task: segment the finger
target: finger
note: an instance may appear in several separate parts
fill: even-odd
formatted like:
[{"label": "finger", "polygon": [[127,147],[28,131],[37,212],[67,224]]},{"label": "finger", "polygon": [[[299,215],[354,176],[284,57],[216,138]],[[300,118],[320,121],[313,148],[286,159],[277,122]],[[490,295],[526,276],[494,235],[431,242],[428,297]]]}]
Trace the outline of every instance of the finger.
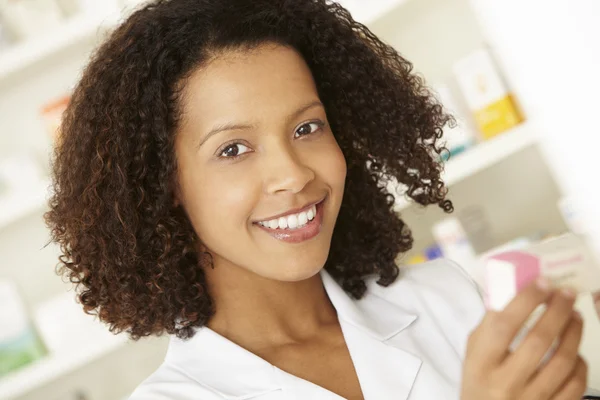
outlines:
[{"label": "finger", "polygon": [[587,389],[587,374],[588,370],[587,365],[581,357],[578,357],[577,365],[573,373],[555,395],[550,400],[570,400],[581,399]]},{"label": "finger", "polygon": [[564,330],[573,315],[573,307],[575,299],[574,291],[561,290],[553,295],[547,308],[535,325],[530,330],[514,352],[510,354],[502,367],[503,373],[519,386],[526,383],[536,371],[544,356]]},{"label": "finger", "polygon": [[578,351],[582,336],[583,326],[581,317],[578,313],[574,313],[572,318],[560,339],[560,344],[546,365],[536,373],[528,384],[523,398],[535,400],[536,399],[549,399],[567,380],[571,376],[577,365],[578,359]]},{"label": "finger", "polygon": [[469,340],[469,349],[475,365],[498,365],[507,357],[509,346],[520,329],[535,308],[546,301],[551,296],[551,291],[546,283],[536,281],[521,291],[501,312],[489,311],[477,329],[471,336]]}]

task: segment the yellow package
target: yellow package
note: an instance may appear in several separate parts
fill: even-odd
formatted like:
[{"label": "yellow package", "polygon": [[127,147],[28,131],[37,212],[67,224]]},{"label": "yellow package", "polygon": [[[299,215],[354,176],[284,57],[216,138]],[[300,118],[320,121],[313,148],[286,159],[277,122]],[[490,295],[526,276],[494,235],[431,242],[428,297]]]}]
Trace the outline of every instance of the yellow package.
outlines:
[{"label": "yellow package", "polygon": [[484,139],[489,139],[521,123],[524,119],[516,104],[513,96],[504,82],[498,69],[489,51],[481,49],[464,58],[455,65],[455,73],[459,84],[469,108],[473,114],[476,123]]}]

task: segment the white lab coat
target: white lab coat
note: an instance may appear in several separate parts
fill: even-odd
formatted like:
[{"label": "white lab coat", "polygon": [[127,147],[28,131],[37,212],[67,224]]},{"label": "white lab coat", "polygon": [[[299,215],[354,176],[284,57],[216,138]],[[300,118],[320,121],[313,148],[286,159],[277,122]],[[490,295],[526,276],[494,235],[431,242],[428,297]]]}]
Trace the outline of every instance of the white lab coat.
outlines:
[{"label": "white lab coat", "polygon": [[[377,285],[374,279],[368,279],[368,291],[362,300],[356,300],[347,295],[326,271],[321,273],[324,286],[338,314],[342,330],[366,400],[428,400],[458,399],[463,356],[469,332],[478,324],[484,312],[480,295],[474,284],[462,269],[449,261],[439,260],[405,269],[393,285],[386,288]],[[185,341],[175,338],[171,340],[164,363],[136,389],[129,400],[247,400],[338,400],[343,398],[316,385],[285,372],[207,328],[200,328],[192,339]]]}]

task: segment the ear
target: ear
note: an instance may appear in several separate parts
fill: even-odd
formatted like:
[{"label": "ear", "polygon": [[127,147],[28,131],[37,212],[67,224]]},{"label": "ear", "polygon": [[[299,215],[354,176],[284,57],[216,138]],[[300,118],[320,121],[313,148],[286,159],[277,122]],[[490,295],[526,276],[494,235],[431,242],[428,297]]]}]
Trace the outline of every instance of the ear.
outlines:
[{"label": "ear", "polygon": [[172,193],[173,193],[172,199],[172,203],[175,208],[181,206],[183,202],[181,200],[182,196],[181,195],[181,191],[178,183],[174,181]]},{"label": "ear", "polygon": [[175,208],[182,206],[182,202],[178,193],[174,193],[172,201]]}]

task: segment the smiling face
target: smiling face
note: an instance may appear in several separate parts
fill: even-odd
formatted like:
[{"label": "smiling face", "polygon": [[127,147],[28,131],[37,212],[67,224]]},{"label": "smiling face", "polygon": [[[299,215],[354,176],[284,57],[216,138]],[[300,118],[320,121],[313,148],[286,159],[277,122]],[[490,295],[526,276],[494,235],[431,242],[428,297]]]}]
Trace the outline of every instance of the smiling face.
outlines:
[{"label": "smiling face", "polygon": [[274,44],[266,44],[252,50],[240,50],[221,54],[191,76],[184,89],[183,104],[184,119],[176,140],[179,188],[178,199],[185,209],[203,245],[212,254],[215,268],[241,268],[267,278],[283,281],[296,281],[312,277],[323,267],[328,255],[334,227],[343,196],[346,168],[345,160],[329,126],[324,108],[320,101],[310,70],[300,55],[292,49]]}]

